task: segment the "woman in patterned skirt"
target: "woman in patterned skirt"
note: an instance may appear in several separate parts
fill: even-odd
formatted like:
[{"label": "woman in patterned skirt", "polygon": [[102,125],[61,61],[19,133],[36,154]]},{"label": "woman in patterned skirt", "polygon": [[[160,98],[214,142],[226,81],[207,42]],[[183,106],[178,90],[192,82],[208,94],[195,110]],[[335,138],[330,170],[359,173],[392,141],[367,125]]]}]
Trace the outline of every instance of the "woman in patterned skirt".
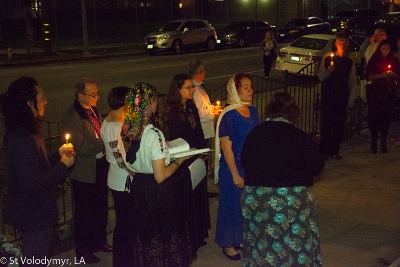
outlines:
[{"label": "woman in patterned skirt", "polygon": [[321,172],[325,163],[311,137],[293,125],[300,116],[300,111],[293,98],[289,93],[279,92],[274,95],[266,108],[267,120],[252,130],[248,135],[244,143],[241,155],[245,176],[245,186],[241,200],[244,234],[243,266],[321,266],[321,262],[319,242],[319,233],[315,217],[315,207],[313,195],[309,187],[313,185],[313,177]]}]

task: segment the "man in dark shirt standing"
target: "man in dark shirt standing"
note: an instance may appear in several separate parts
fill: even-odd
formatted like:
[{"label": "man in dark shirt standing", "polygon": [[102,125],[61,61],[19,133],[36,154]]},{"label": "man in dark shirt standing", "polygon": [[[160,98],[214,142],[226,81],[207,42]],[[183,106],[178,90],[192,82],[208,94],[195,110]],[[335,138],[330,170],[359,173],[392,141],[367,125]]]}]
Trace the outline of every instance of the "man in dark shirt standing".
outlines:
[{"label": "man in dark shirt standing", "polygon": [[340,148],[340,144],[343,138],[344,129],[347,113],[347,109],[352,109],[356,95],[356,68],[353,60],[348,57],[347,49],[349,45],[349,36],[347,32],[338,32],[335,43],[337,50],[326,54],[321,64],[318,74],[319,79],[322,83],[321,88],[321,132],[320,149],[326,160],[330,157],[338,160],[343,158],[339,155]]}]

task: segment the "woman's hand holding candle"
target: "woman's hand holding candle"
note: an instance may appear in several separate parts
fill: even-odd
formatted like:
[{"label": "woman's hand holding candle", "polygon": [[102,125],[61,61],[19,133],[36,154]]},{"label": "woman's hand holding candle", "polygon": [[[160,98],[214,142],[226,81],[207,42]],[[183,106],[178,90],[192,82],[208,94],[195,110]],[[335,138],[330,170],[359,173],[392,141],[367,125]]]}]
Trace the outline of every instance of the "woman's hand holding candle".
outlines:
[{"label": "woman's hand holding candle", "polygon": [[335,54],[331,53],[331,58],[330,65],[334,65],[334,61],[333,60],[334,55]]},{"label": "woman's hand holding candle", "polygon": [[[63,153],[63,154],[67,154],[65,155],[69,157],[71,156],[74,156],[75,154],[74,149],[72,143],[69,143],[68,140],[70,136],[69,134],[66,134],[65,139],[66,137],[66,142],[60,149],[62,148],[64,152]],[[61,152],[60,154],[62,155]]]}]

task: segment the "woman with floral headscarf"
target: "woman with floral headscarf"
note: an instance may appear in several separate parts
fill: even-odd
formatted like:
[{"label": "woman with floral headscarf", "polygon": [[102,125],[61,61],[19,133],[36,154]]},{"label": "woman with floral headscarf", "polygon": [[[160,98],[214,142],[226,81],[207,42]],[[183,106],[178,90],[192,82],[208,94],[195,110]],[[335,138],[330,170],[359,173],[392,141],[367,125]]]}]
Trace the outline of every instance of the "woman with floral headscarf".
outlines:
[{"label": "woman with floral headscarf", "polygon": [[172,175],[187,158],[181,158],[171,162],[168,150],[163,133],[154,126],[157,103],[156,89],[152,85],[145,83],[137,83],[128,93],[125,100],[126,117],[122,129],[122,138],[126,152],[127,168],[135,173],[130,186],[131,198],[133,202],[134,217],[133,266],[137,267],[158,266],[189,266],[192,260],[192,253],[189,245],[187,228],[179,204],[178,198],[181,193],[178,180]]},{"label": "woman with floral headscarf", "polygon": [[[215,143],[215,182],[219,182],[219,205],[215,241],[222,249],[223,254],[227,256],[230,260],[240,260],[241,256],[235,249],[243,246],[243,240],[242,219],[240,201],[242,192],[244,185],[244,172],[241,163],[241,152],[244,141],[247,135],[254,127],[260,123],[256,108],[252,106],[253,87],[251,78],[248,74],[240,73],[231,77],[227,85],[227,102],[229,105],[221,113],[218,119],[217,126],[217,131]],[[221,157],[219,154],[221,147]]]},{"label": "woman with floral headscarf", "polygon": [[[198,111],[193,100],[193,95],[194,89],[192,77],[186,74],[176,74],[173,78],[170,84],[169,90],[165,98],[163,114],[163,120],[168,127],[169,139],[173,140],[179,138],[186,140],[191,148],[206,148],[207,144],[205,141]],[[199,247],[208,244],[203,240],[208,237],[208,230],[210,226],[209,206],[207,188],[207,179],[203,178],[199,184],[193,189],[189,166],[194,162],[194,164],[202,164],[205,171],[205,162],[204,164],[205,154],[198,156],[194,156],[185,162],[176,174],[179,178],[183,186],[182,207],[186,214],[185,216],[188,223],[191,244],[193,252],[197,251]]]}]

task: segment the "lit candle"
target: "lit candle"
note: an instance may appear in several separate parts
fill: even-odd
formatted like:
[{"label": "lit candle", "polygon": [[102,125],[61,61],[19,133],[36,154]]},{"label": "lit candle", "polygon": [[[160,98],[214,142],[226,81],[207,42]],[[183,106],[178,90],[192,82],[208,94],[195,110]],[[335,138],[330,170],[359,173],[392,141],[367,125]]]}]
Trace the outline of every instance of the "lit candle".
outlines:
[{"label": "lit candle", "polygon": [[216,101],[217,105],[218,108],[220,105],[220,101]]},{"label": "lit candle", "polygon": [[65,136],[66,140],[66,144],[68,147],[68,140],[70,136],[71,135],[67,134]]},{"label": "lit candle", "polygon": [[335,54],[331,53],[331,59],[330,64],[333,65],[334,65],[334,61],[333,60],[334,55]]},{"label": "lit candle", "polygon": [[389,74],[391,71],[391,65],[388,65],[388,69],[387,73]]},{"label": "lit candle", "polygon": [[70,135],[68,134],[65,135],[66,143],[65,145],[64,145],[67,150],[67,156],[71,156],[73,152],[73,147],[72,143],[69,143],[68,140],[70,137]]}]

